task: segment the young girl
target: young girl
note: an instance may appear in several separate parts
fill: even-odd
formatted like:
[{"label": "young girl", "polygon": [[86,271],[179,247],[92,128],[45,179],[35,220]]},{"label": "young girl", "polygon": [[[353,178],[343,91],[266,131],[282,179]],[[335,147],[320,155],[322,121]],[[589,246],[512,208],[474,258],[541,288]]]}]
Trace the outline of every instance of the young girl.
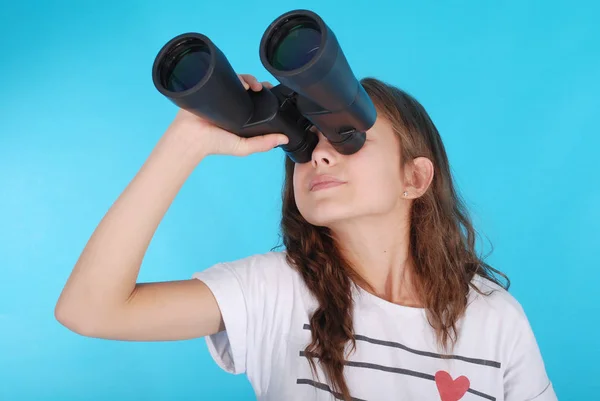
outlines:
[{"label": "young girl", "polygon": [[[399,89],[371,77],[360,80],[377,108],[378,117],[362,149],[353,155],[339,155],[318,130],[319,141],[309,163],[295,164],[287,157],[281,226],[285,250],[268,252],[218,264],[196,274],[189,280],[154,283],[136,283],[141,263],[154,232],[185,180],[203,159],[213,154],[242,156],[269,150],[288,141],[286,136],[276,133],[248,139],[231,134],[181,109],[145,163],[97,227],[74,268],[56,305],[56,319],[80,335],[109,339],[147,341],[176,340],[205,337],[212,357],[226,372],[247,374],[259,401],[340,400],[547,401],[557,400],[527,317],[522,308],[495,276],[497,272],[476,255],[474,228],[453,183],[447,156],[438,131],[421,105],[414,98]],[[261,90],[265,84],[244,73],[240,78],[247,90]]]}]

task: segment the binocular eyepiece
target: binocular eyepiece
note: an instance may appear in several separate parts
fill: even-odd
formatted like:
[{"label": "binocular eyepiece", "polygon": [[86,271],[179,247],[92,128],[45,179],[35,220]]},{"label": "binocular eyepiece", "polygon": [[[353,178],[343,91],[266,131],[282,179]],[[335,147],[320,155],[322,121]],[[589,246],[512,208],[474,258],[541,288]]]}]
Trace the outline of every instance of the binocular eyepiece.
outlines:
[{"label": "binocular eyepiece", "polygon": [[319,137],[310,129],[315,126],[339,153],[347,155],[357,152],[364,144],[367,130],[375,123],[376,111],[371,99],[353,73],[333,32],[316,13],[306,10],[295,10],[283,14],[269,25],[260,41],[259,54],[262,65],[281,83],[271,89],[265,88],[257,92],[245,89],[223,52],[206,36],[198,33],[187,33],[177,36],[164,45],[154,61],[152,72],[153,82],[158,91],[177,105],[239,136],[250,137],[271,133],[283,133],[289,138],[289,142],[281,147],[295,163],[309,162]]}]

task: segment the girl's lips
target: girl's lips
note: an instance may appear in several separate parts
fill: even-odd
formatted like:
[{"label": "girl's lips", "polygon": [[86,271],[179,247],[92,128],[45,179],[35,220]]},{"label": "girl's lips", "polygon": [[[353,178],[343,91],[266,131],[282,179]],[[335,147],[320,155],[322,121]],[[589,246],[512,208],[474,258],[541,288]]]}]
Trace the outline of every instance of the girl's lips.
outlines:
[{"label": "girl's lips", "polygon": [[312,178],[309,183],[309,190],[311,191],[319,185],[329,184],[334,183],[339,183],[337,184],[343,183],[345,182],[332,175],[320,174]]},{"label": "girl's lips", "polygon": [[315,184],[311,186],[311,190],[312,192],[320,190],[339,186],[344,184],[344,182],[340,181],[324,181]]}]

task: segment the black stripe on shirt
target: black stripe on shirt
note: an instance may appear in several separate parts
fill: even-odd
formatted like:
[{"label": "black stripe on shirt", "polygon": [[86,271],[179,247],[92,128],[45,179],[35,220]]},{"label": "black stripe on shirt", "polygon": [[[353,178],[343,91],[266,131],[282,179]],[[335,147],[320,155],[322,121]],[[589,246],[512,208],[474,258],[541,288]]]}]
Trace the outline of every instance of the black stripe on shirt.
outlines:
[{"label": "black stripe on shirt", "polygon": [[[425,351],[415,350],[397,342],[375,339],[359,334],[355,335],[356,340],[368,342],[374,344],[395,348],[402,349],[408,352],[418,355],[441,359],[454,359],[464,361],[470,363],[497,368],[501,368],[501,363],[495,361],[468,357],[456,355],[446,355]],[[304,324],[304,330],[310,330],[310,325]]]},{"label": "black stripe on shirt", "polygon": [[[400,374],[416,377],[433,381],[435,382],[435,376],[428,374],[403,368],[399,368],[380,365],[365,362],[349,361],[344,361],[344,365],[354,367],[363,368]],[[487,399],[491,401],[495,401],[497,399],[495,397],[470,388],[466,391],[468,392],[481,397]],[[300,357],[306,357],[306,353],[304,351],[300,351]]]},{"label": "black stripe on shirt", "polygon": [[[343,400],[343,398],[341,394],[336,392],[333,392],[330,387],[326,384],[318,382],[313,380],[307,379],[297,379],[297,384],[307,384],[319,389],[322,390],[326,391],[330,393],[337,399]],[[366,401],[366,400],[353,397],[351,397],[351,401]]]}]

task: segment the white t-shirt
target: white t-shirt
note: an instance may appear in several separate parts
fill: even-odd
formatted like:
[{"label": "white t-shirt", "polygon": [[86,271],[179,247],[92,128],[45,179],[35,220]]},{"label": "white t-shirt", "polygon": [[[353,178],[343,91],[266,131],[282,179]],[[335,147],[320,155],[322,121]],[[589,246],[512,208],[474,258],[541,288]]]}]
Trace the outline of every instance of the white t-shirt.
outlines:
[{"label": "white t-shirt", "polygon": [[[538,346],[527,318],[519,303],[506,291],[490,281],[477,276],[473,281],[484,293],[495,290],[491,296],[483,296],[471,290],[466,314],[459,322],[459,339],[450,359],[440,359],[433,331],[426,320],[424,309],[407,307],[388,302],[362,289],[353,290],[355,303],[354,320],[356,351],[350,355],[344,373],[353,399],[372,401],[386,400],[497,401],[553,401],[558,400],[546,372]],[[219,263],[192,276],[208,284],[220,307],[227,330],[205,338],[210,354],[222,369],[233,374],[246,374],[259,401],[335,400],[316,359],[319,376],[314,378],[303,351],[311,338],[309,318],[317,303],[300,276],[286,261],[284,252],[268,252],[225,263]]]}]

